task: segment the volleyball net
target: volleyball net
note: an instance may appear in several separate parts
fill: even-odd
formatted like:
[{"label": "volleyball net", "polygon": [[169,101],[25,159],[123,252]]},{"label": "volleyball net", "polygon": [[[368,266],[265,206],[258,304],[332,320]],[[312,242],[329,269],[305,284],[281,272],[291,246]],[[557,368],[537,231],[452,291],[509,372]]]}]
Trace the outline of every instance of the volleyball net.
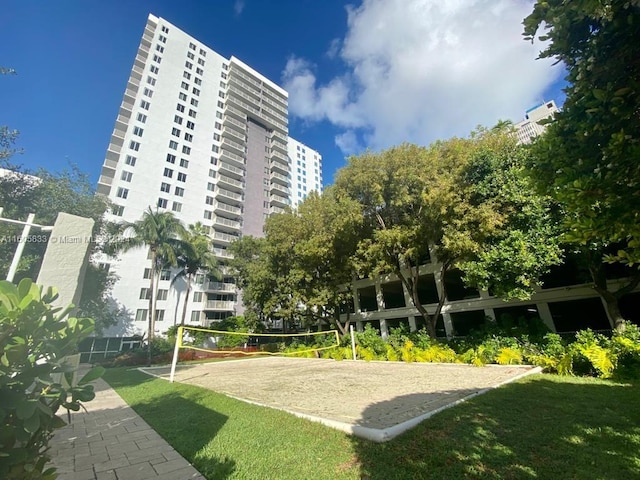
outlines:
[{"label": "volleyball net", "polygon": [[180,350],[192,350],[205,353],[211,356],[254,356],[259,355],[282,356],[301,356],[335,348],[340,345],[340,338],[337,330],[299,333],[257,333],[225,331],[192,326],[179,326],[176,333],[176,340],[172,362],[170,381],[173,381],[176,366],[179,358]]}]

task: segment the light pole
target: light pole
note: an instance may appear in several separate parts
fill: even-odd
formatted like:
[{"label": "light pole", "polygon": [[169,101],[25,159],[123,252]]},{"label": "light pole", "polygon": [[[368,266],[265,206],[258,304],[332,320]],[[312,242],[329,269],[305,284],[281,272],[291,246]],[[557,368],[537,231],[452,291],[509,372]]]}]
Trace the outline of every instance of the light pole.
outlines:
[{"label": "light pole", "polygon": [[23,225],[23,230],[20,238],[7,275],[6,280],[12,282],[14,278],[20,259],[22,255],[27,238],[30,232],[31,227],[35,227],[43,231],[51,231],[54,226],[45,226],[33,223],[35,216],[34,212],[29,214],[26,222],[6,218],[2,217],[3,207],[0,207],[0,221],[8,223]]}]

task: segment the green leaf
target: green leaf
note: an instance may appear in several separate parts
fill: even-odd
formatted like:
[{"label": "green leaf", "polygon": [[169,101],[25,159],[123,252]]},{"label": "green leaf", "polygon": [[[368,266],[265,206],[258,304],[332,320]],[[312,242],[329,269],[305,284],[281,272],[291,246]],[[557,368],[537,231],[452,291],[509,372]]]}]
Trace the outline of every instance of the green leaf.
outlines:
[{"label": "green leaf", "polygon": [[105,372],[105,367],[97,366],[93,368],[82,377],[78,383],[78,385],[84,385],[90,382],[103,376]]},{"label": "green leaf", "polygon": [[40,419],[40,415],[36,412],[30,417],[24,420],[24,428],[27,432],[31,433],[35,433],[40,427],[41,424]]}]

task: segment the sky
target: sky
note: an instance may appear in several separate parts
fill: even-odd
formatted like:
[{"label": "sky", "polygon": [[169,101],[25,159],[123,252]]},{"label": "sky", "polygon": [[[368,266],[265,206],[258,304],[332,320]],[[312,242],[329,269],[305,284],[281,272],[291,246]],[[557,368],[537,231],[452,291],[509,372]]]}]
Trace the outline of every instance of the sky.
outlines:
[{"label": "sky", "polygon": [[560,106],[563,102],[564,70],[550,59],[536,59],[544,44],[523,41],[521,21],[532,11],[532,0],[355,0],[348,2],[333,0],[106,0],[4,0],[0,16],[0,66],[16,69],[17,74],[0,76],[0,124],[21,132],[16,145],[24,151],[12,160],[28,169],[46,168],[56,172],[75,164],[96,184],[148,13],[160,16],[227,58],[233,55],[289,91],[289,134],[322,154],[325,186],[331,184],[336,170],[346,165],[346,158],[369,149],[376,151],[405,142],[427,145],[435,140],[467,135],[478,125],[491,126],[501,119],[520,121],[528,108],[553,99]]}]

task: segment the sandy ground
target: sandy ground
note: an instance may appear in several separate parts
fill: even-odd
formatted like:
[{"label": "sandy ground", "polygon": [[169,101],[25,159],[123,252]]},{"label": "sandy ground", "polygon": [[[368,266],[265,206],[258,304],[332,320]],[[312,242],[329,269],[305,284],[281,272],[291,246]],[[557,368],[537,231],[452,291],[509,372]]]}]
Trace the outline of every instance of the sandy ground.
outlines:
[{"label": "sandy ground", "polygon": [[[532,366],[496,366],[476,367],[467,365],[389,362],[339,361],[319,359],[271,357],[183,366],[176,370],[175,381],[201,386],[240,399],[321,420],[368,429],[386,429],[420,417],[460,401],[470,396],[533,372]],[[168,379],[170,371],[169,366],[144,369],[151,374]]]}]

